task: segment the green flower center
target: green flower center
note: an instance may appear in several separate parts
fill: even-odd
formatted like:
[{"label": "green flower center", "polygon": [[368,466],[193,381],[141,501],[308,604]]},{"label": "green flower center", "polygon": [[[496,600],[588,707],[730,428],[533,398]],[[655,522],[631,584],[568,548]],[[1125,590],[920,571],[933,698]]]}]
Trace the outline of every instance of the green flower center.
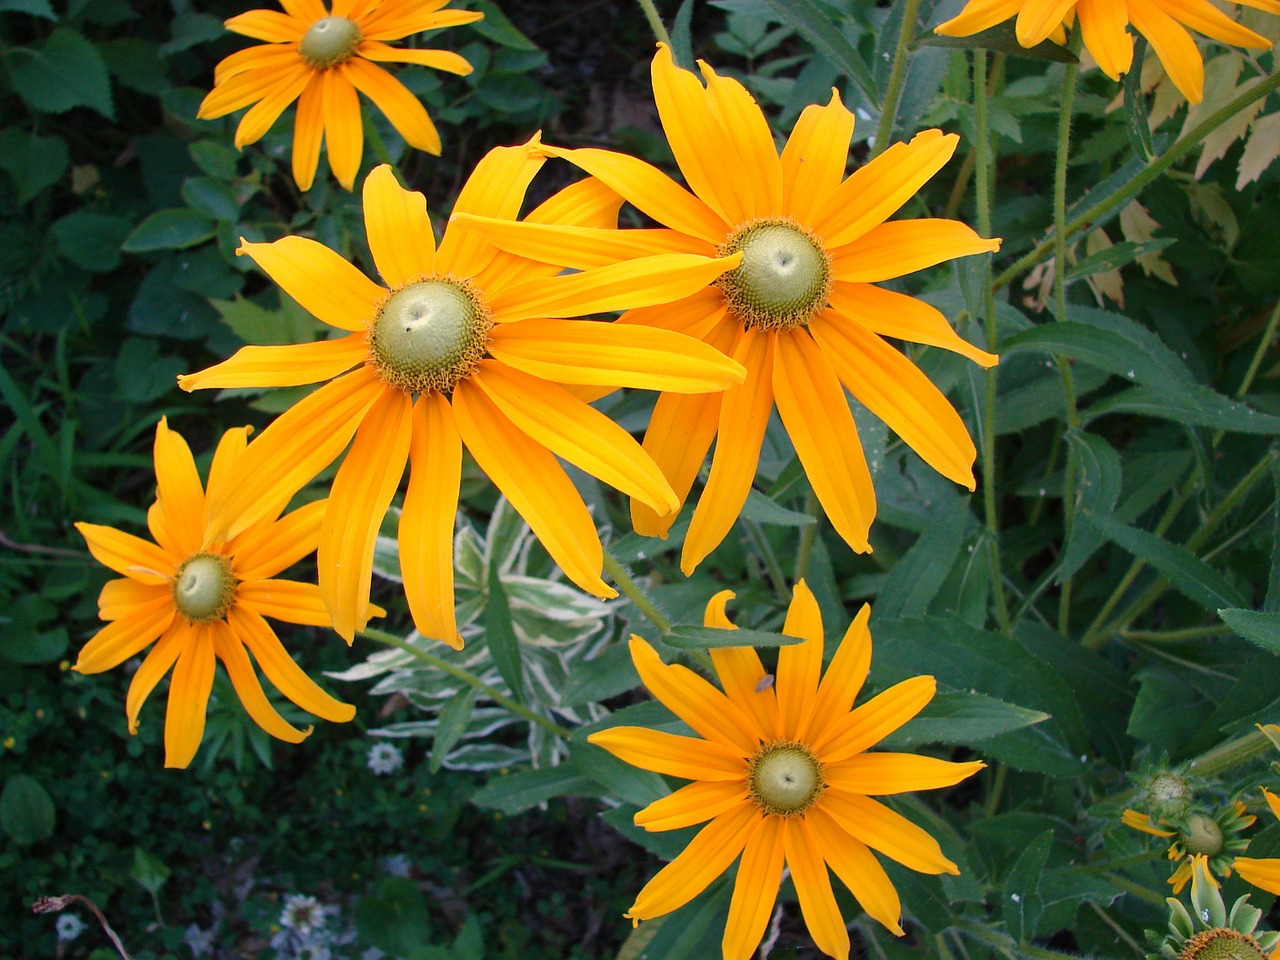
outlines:
[{"label": "green flower center", "polygon": [[1198,934],[1186,942],[1181,952],[1178,956],[1178,960],[1266,960],[1267,955],[1252,937],[1227,928],[1215,928]]},{"label": "green flower center", "polygon": [[330,16],[318,20],[306,31],[300,43],[300,54],[310,67],[321,70],[335,66],[348,58],[362,39],[359,27],[354,21],[344,17]]},{"label": "green flower center", "polygon": [[217,554],[201,553],[189,557],[178,569],[173,581],[173,593],[175,605],[180,613],[192,622],[207,622],[222,619],[233,603],[237,581],[227,559]]},{"label": "green flower center", "polygon": [[786,817],[801,814],[814,803],[824,786],[821,761],[804,744],[784,741],[767,744],[748,762],[748,789],[751,797],[764,812]]},{"label": "green flower center", "polygon": [[1182,837],[1184,845],[1190,854],[1203,854],[1211,858],[1220,853],[1224,845],[1224,835],[1220,825],[1213,819],[1200,815],[1193,815],[1186,820],[1186,829]]},{"label": "green flower center", "polygon": [[778,219],[752,220],[739,227],[719,249],[720,256],[728,256],[741,251],[744,257],[736,269],[722,276],[718,281],[726,305],[749,329],[788,330],[804,325],[827,304],[831,281],[831,260],[820,239],[795,221]]},{"label": "green flower center", "polygon": [[369,329],[368,336],[375,369],[385,382],[411,395],[432,391],[447,394],[462,380],[471,376],[484,356],[489,332],[493,325],[491,314],[481,297],[468,282],[449,278],[437,278],[411,284],[393,293],[384,304]]}]

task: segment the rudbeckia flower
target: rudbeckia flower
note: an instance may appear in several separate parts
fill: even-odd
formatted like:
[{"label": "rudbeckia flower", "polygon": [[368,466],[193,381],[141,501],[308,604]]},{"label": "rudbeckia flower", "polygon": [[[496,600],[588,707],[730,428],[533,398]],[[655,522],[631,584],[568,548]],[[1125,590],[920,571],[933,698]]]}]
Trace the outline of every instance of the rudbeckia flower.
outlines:
[{"label": "rudbeckia flower", "polygon": [[[1016,17],[1016,36],[1021,46],[1029,49],[1050,38],[1063,42],[1065,29],[1078,17],[1084,44],[1101,69],[1115,81],[1132,67],[1134,40],[1127,27],[1146,37],[1175,85],[1191,103],[1199,103],[1203,99],[1204,64],[1189,28],[1226,44],[1258,49],[1270,48],[1270,40],[1232,20],[1207,0],[970,0],[959,15],[935,28],[937,33],[948,36],[969,36]],[[1242,5],[1280,15],[1280,3],[1275,0],[1235,0]]]},{"label": "rudbeckia flower", "polygon": [[[299,730],[286,721],[267,699],[249,657],[285,697],[314,715],[339,723],[352,719],[356,710],[326,693],[296,665],[264,616],[290,623],[329,627],[331,623],[316,585],[274,578],[277,574],[315,550],[325,503],[316,501],[281,517],[284,501],[279,501],[231,538],[213,535],[206,520],[206,496],[187,443],[161,419],[157,427],[154,450],[158,497],[146,515],[154,543],[110,527],[77,522],[94,558],[123,576],[105,584],[99,598],[100,617],[109,622],[81,650],[73,669],[86,675],[110,670],[155,644],[133,676],[125,702],[129,731],[136,734],[139,712],[154,687],[172,669],[165,725],[165,767],[187,767],[200,745],[217,661],[221,661],[250,718],[271,736],[296,744],[312,729]],[[247,428],[227,430],[216,449],[208,479],[208,497],[241,483]]]},{"label": "rudbeckia flower", "polygon": [[[499,251],[476,233],[451,223],[437,248],[422,194],[401,189],[389,166],[372,171],[364,186],[365,227],[374,262],[386,285],[378,285],[332,250],[312,240],[290,236],[272,243],[244,243],[240,249],[314,316],[348,335],[311,344],[244,348],[226,362],[178,380],[183,388],[299,385],[334,379],[272,422],[245,454],[250,479],[210,499],[210,523],[228,537],[306,484],[353,443],[333,482],[318,549],[319,585],[339,633],[350,642],[366,617],[376,534],[409,460],[410,476],[399,527],[399,554],[409,609],[420,632],[461,648],[454,611],[452,544],[464,446],[522,516],[570,580],[597,597],[617,595],[600,577],[603,556],[596,526],[557,456],[665,513],[679,503],[662,473],[631,436],[561,384],[626,386],[694,392],[721,390],[744,377],[742,367],[705,344],[666,330],[562,319],[680,298],[706,284],[738,260],[690,254],[669,254],[565,276],[559,268]],[[490,151],[463,187],[455,210],[499,217],[516,217],[529,182],[544,160],[536,137],[526,145]],[[533,222],[615,222],[621,200],[597,182],[585,181],[558,194],[528,216]]]},{"label": "rudbeckia flower", "polygon": [[[667,251],[743,256],[739,267],[671,306],[633,310],[620,320],[685,332],[730,354],[747,368],[747,382],[720,395],[691,397],[667,392],[656,404],[644,443],[684,501],[713,440],[718,437],[709,476],[686,537],[681,567],[688,575],[730,531],[752,486],[766,425],[775,403],[817,497],[839,534],[856,550],[869,551],[867,536],[876,508],[872,482],[844,391],[845,387],[942,474],[972,489],[975,448],[961,419],[939,390],[883,336],[941,346],[988,366],[998,359],[960,339],[938,310],[918,300],[874,285],[949,259],[998,249],[999,241],[983,239],[962,223],[938,218],[885,222],[951,158],[959,138],[934,129],[896,145],[846,179],[844,171],[855,119],[834,93],[829,105],[806,108],[779,157],[766,119],[745,88],[702,63],[705,89],[692,73],[675,67],[668,47],[660,46],[651,71],[661,121],[690,191],[640,159],[598,149],[551,150],[605,183],[664,227],[624,231],[487,222],[476,225],[501,248],[531,256],[541,249],[567,266],[582,268]],[[632,520],[641,534],[665,536],[675,517],[633,502]]]},{"label": "rudbeckia flower", "polygon": [[441,9],[449,0],[334,0],[329,11],[320,0],[280,0],[285,11],[253,10],[226,20],[227,29],[268,43],[243,50],[224,58],[215,69],[215,85],[197,111],[200,119],[216,119],[253,104],[237,126],[234,142],[237,150],[262,138],[289,104],[298,101],[292,156],[293,175],[300,190],[311,189],[323,140],[327,141],[330,168],[346,190],[352,190],[363,152],[363,128],[357,91],[372,100],[411,147],[436,155],[441,153],[441,140],[422,103],[378,62],[412,63],[464,76],[472,72],[472,66],[460,55],[446,50],[399,48],[387,43],[420,32],[474,22],[484,16],[479,12]]},{"label": "rudbeckia flower", "polygon": [[[1251,884],[1273,894],[1280,895],[1280,859],[1276,858],[1265,859],[1245,857],[1235,857],[1234,865],[1241,877]],[[1263,794],[1273,814],[1280,820],[1280,798],[1264,788]]]},{"label": "rudbeckia flower", "polygon": [[[695,781],[635,814],[635,823],[649,831],[673,830],[707,823],[682,852],[643,887],[626,916],[638,922],[669,913],[693,899],[741,856],[722,944],[725,960],[747,960],[760,942],[773,909],[785,865],[790,868],[804,920],[818,948],[831,957],[848,958],[851,943],[827,873],[831,869],[871,917],[901,936],[899,897],[872,849],[918,872],[959,874],[932,836],[873,797],[954,785],[985,767],[982,762],[955,763],[918,755],[866,751],[915,716],[932,699],[937,684],[929,675],[907,679],[851,710],[872,660],[868,605],[854,619],[820,680],[824,646],[818,603],[802,579],[796,586],[782,631],[804,642],[779,648],[776,680],[768,675],[753,647],[712,649],[711,656],[724,692],[685,667],[664,664],[649,643],[633,635],[630,651],[642,681],[652,694],[698,734],[696,738],[636,727],[615,727],[591,734],[588,740],[636,767]],[[704,616],[707,626],[733,628],[724,612],[732,591],[713,596]]]},{"label": "rudbeckia flower", "polygon": [[1238,858],[1234,856],[1247,847],[1248,841],[1238,835],[1256,821],[1256,817],[1247,813],[1244,803],[1235,801],[1213,817],[1201,812],[1192,812],[1185,815],[1154,818],[1129,808],[1122,812],[1121,821],[1127,826],[1157,837],[1174,839],[1167,851],[1168,859],[1178,864],[1168,881],[1176,895],[1180,893],[1193,875],[1193,860],[1197,857],[1205,858],[1209,871],[1223,877],[1229,877]]}]

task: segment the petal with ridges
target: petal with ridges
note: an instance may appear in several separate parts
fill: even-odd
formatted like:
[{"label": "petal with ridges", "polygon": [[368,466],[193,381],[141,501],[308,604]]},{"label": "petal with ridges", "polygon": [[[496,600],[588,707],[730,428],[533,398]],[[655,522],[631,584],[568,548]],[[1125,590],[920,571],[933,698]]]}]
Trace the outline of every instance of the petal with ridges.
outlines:
[{"label": "petal with ridges", "polygon": [[260,523],[245,531],[228,544],[227,551],[231,554],[233,571],[238,579],[244,581],[263,580],[274,576],[314,551],[318,543],[321,525],[327,501],[319,500],[307,504],[274,521]]},{"label": "petal with ridges", "polygon": [[325,138],[330,167],[335,177],[347,191],[352,191],[363,153],[363,129],[359,99],[350,77],[342,69],[354,61],[347,61],[342,68],[330,68],[322,74],[321,96]]},{"label": "petal with ridges", "polygon": [[171,602],[173,588],[167,583],[162,585],[144,584],[127,578],[109,580],[103,587],[98,598],[99,618],[105,621],[111,621],[130,614],[132,610],[145,606],[149,606],[159,601]]},{"label": "petal with ridges", "polygon": [[658,508],[678,510],[678,500],[658,468],[629,433],[605,416],[555,384],[504,365],[494,359],[486,359],[471,380],[504,413],[514,426],[534,441],[593,476],[629,495],[638,497]]},{"label": "petal with ridges", "polygon": [[[752,218],[776,216],[782,213],[782,170],[772,133],[762,111],[746,88],[737,80],[719,75],[704,61],[698,62],[707,86],[707,99],[713,113],[733,149],[717,158],[719,175],[730,183],[738,204],[730,212],[729,222],[740,224]],[[725,157],[733,157],[733,162],[725,162]]]},{"label": "petal with ridges", "polygon": [[296,100],[311,81],[314,71],[303,62],[300,61],[291,68],[287,68],[268,90],[265,96],[246,112],[235,130],[234,143],[237,150],[256,142],[268,132],[285,109]]},{"label": "petal with ridges", "polygon": [[116,572],[144,584],[168,584],[182,558],[173,557],[156,545],[142,539],[106,526],[78,522],[73,525],[85,539],[89,550],[96,560]]},{"label": "petal with ridges", "polygon": [[228,612],[227,620],[236,635],[249,649],[262,672],[285,697],[301,708],[317,716],[332,722],[347,722],[355,716],[355,708],[336,699],[322,689],[292,659],[270,626],[261,616],[241,606],[233,606]]},{"label": "petal with ridges", "polygon": [[736,521],[754,479],[763,437],[773,405],[772,372],[774,357],[774,335],[746,330],[734,350],[733,357],[747,369],[747,380],[742,386],[730,388],[723,394],[718,431],[719,438],[713,456],[709,480],[695,509],[682,552],[681,568],[686,576],[722,541]]},{"label": "petal with ridges", "polygon": [[968,226],[958,221],[939,219],[917,219],[887,222],[875,227],[859,238],[833,251],[832,271],[835,280],[849,283],[881,281],[896,278],[959,257],[998,251],[1000,240],[982,238]]},{"label": "petal with ridges", "polygon": [[[709,650],[718,679],[728,698],[755,719],[765,740],[780,739],[781,723],[776,693],[771,682],[762,686],[762,682],[768,675],[755,648],[749,647],[722,647]],[[731,591],[725,590],[715,594],[708,603],[704,616],[704,626],[737,629],[727,616],[726,603],[736,595]]]},{"label": "petal with ridges", "polygon": [[181,435],[170,429],[163,416],[157,424],[154,445],[154,463],[157,482],[157,497],[165,513],[166,527],[184,553],[196,553],[203,545],[204,490],[189,447]]},{"label": "petal with ridges", "polygon": [[740,781],[698,781],[685,786],[666,797],[653,802],[635,814],[634,823],[651,832],[674,830],[703,823],[741,805],[750,803],[748,792]]},{"label": "petal with ridges", "polygon": [[1248,883],[1274,894],[1280,894],[1280,859],[1263,859],[1243,857],[1236,857],[1233,862],[1234,868]]},{"label": "petal with ridges", "polygon": [[800,579],[795,586],[782,631],[785,635],[802,638],[804,642],[781,647],[778,654],[777,680],[775,684],[782,722],[781,732],[785,739],[797,739],[800,731],[807,723],[818,688],[824,651],[823,627],[819,608],[816,599],[804,580]]},{"label": "petal with ridges", "polygon": [[193,637],[180,653],[175,666],[168,693],[164,739],[166,768],[184,768],[189,765],[200,745],[205,729],[208,699],[212,688],[216,666],[211,626],[207,624],[192,624],[191,629]]},{"label": "petal with ridges", "polygon": [[1178,89],[1192,103],[1199,103],[1203,99],[1204,67],[1199,50],[1190,34],[1151,0],[1127,0],[1130,21],[1135,29],[1147,38],[1169,77]]},{"label": "petal with ridges", "polygon": [[226,430],[220,439],[213,456],[208,476],[206,491],[212,491],[230,476],[234,465],[245,451],[252,428],[247,426]]},{"label": "petal with ridges", "polygon": [[784,849],[786,862],[790,869],[805,924],[818,949],[827,955],[842,960],[848,960],[850,941],[845,923],[835,899],[827,869],[822,853],[824,846],[805,817],[793,817],[784,822]]},{"label": "petal with ridges", "polygon": [[1103,71],[1113,80],[1117,80],[1131,68],[1133,56],[1133,37],[1127,32],[1128,20],[1126,5],[1112,0],[1079,0],[1076,9],[1080,20],[1083,43]]},{"label": "petal with ridges", "polygon": [[239,463],[241,482],[216,489],[208,499],[208,536],[213,539],[231,539],[267,516],[277,515],[282,506],[343,452],[366,412],[388,390],[369,367],[361,367],[313,392],[277,418],[247,448]]},{"label": "petal with ridges", "polygon": [[352,57],[338,68],[347,81],[372,101],[410,146],[436,156],[440,156],[441,144],[439,135],[424,106],[401,82],[385,70],[368,61]]},{"label": "petal with ridges", "polygon": [[380,526],[399,484],[407,462],[411,431],[411,400],[399,390],[386,390],[365,415],[333,483],[323,521],[317,551],[317,567],[320,590],[332,616],[334,630],[350,644],[368,622],[374,546]]},{"label": "petal with ridges", "polygon": [[216,119],[261,100],[297,74],[301,61],[295,55],[285,58],[268,60],[261,64],[239,72],[218,83],[203,99],[197,111],[197,119]]},{"label": "petal with ridges", "polygon": [[414,11],[408,8],[403,8],[406,15],[395,17],[388,11],[378,10],[366,29],[361,32],[366,39],[383,41],[400,39],[413,34],[476,22],[483,18],[483,13],[477,11],[453,10],[431,13],[424,10]]},{"label": "petal with ridges", "polygon": [[224,20],[224,27],[231,32],[272,43],[289,43],[300,40],[310,25],[281,12],[270,10],[252,10]]},{"label": "petal with ridges", "polygon": [[810,323],[810,330],[843,383],[868,409],[882,420],[930,465],[941,474],[971,490],[977,488],[973,472],[976,449],[963,420],[943,395],[909,359],[874,334],[827,311]]},{"label": "petal with ridges", "polygon": [[285,720],[270,702],[262,688],[245,648],[226,623],[220,621],[212,624],[214,652],[223,663],[237,695],[249,716],[269,735],[291,743],[301,743],[311,732],[311,726],[301,731]]},{"label": "petal with ridges", "polygon": [[[1224,44],[1266,49],[1272,45],[1267,38],[1241,25],[1204,0],[1162,0],[1161,7],[1165,12],[1184,25]],[[1280,13],[1278,9],[1273,8],[1271,12]]]},{"label": "petal with ridges", "polygon": [[797,732],[797,738],[807,743],[812,737],[811,731],[824,732],[849,712],[868,674],[871,660],[872,643],[868,624],[870,613],[870,604],[864,604],[848,628],[829,664],[819,686],[813,709],[808,722]]},{"label": "petal with ridges", "polygon": [[295,61],[299,55],[296,49],[290,45],[269,44],[258,45],[241,50],[224,58],[215,68],[214,81],[216,87],[231,78],[254,69],[263,68],[277,69],[288,63]]},{"label": "petal with ridges", "polygon": [[323,95],[324,73],[315,73],[300,95],[296,115],[291,160],[292,173],[299,189],[305,192],[312,187],[318,165],[324,132],[324,100]]},{"label": "petal with ridges", "polygon": [[[633,636],[630,641],[630,650],[633,662],[643,683],[653,696],[701,736],[744,758],[755,753],[764,735],[744,712],[723,693],[695,672],[679,664],[665,665],[654,648],[641,638]],[[745,772],[745,759],[740,762],[740,768]]]},{"label": "petal with ridges", "polygon": [[332,621],[319,588],[317,584],[275,579],[263,579],[239,583],[236,592],[236,604],[261,616],[295,624],[331,627]]},{"label": "petal with ridges", "polygon": [[875,333],[905,341],[941,347],[964,356],[986,367],[995,365],[999,358],[961,339],[938,309],[918,299],[868,284],[853,284],[838,282],[833,284],[829,296],[829,307],[839,315],[853,320]]},{"label": "petal with ridges", "polygon": [[[721,344],[716,335],[725,320],[726,310],[719,287],[709,286],[689,296],[671,303],[629,310],[619,318],[618,323],[646,326],[669,330],[710,342],[723,352],[729,352]],[[742,329],[741,323],[733,319],[730,323],[735,336],[726,340],[731,346]]]},{"label": "petal with ridges", "polygon": [[824,763],[832,764],[848,758],[878,743],[911,719],[932,699],[936,690],[936,680],[930,676],[916,676],[900,682],[863,704],[828,728],[815,730],[811,744]]},{"label": "petal with ridges", "polygon": [[959,875],[959,871],[955,864],[944,856],[936,840],[925,830],[876,800],[829,787],[822,796],[821,808],[849,833],[872,848],[919,873]]},{"label": "petal with ridges", "polygon": [[715,818],[695,836],[682,853],[663,868],[643,887],[625,916],[634,920],[646,920],[672,912],[696,897],[715,879],[727,870],[742,851],[751,836],[764,822],[755,804],[744,804]]},{"label": "petal with ridges", "polygon": [[333,327],[352,332],[364,332],[375,319],[389,292],[367,278],[363,273],[331,249],[313,240],[295,236],[288,236],[271,243],[254,243],[243,241],[238,251],[251,257],[270,278],[314,316]]},{"label": "petal with ridges", "polygon": [[139,653],[164,633],[173,621],[176,612],[170,591],[165,595],[146,603],[133,606],[102,628],[80,651],[73,669],[82,674],[99,673],[113,668]]},{"label": "petal with ridges", "polygon": [[370,353],[366,335],[360,331],[341,338],[310,343],[267,346],[243,346],[229,359],[193,374],[179,376],[178,383],[183,390],[218,388],[295,386],[330,380],[369,358]]},{"label": "petal with ridges", "polygon": [[855,122],[853,113],[844,106],[835,88],[827,106],[813,104],[803,109],[781,154],[784,193],[782,207],[787,215],[802,223],[809,222],[824,201],[839,185],[844,175]]},{"label": "petal with ridges", "polygon": [[126,697],[126,715],[129,733],[137,734],[139,712],[150,694],[176,661],[179,655],[193,638],[193,626],[184,618],[176,617],[134,673]]},{"label": "petal with ridges", "polygon": [[855,552],[870,552],[869,529],[876,512],[875,491],[849,405],[832,362],[807,331],[800,329],[779,336],[773,371],[772,384],[779,415],[796,450],[817,499],[837,532]]},{"label": "petal with ridges", "polygon": [[986,30],[1017,15],[1026,0],[971,0],[958,15],[935,28],[935,33],[946,36],[967,36]]},{"label": "petal with ridges", "polygon": [[749,960],[762,939],[776,900],[784,865],[783,818],[768,815],[747,840],[735,882],[722,943],[723,957],[727,960]]},{"label": "petal with ridges", "polygon": [[985,763],[978,761],[956,763],[925,756],[897,753],[862,753],[835,764],[827,764],[823,776],[829,786],[867,796],[879,796],[949,787],[972,775],[985,767]]},{"label": "petal with ridges", "polygon": [[408,63],[463,76],[471,74],[475,68],[463,57],[451,51],[439,49],[407,48],[396,47],[374,40],[365,39],[358,46],[355,55],[377,62],[393,62]]},{"label": "petal with ridges", "polygon": [[618,215],[624,199],[597,178],[589,177],[568,185],[537,206],[523,220],[524,224],[552,225],[556,224],[591,228],[616,229],[618,224]]},{"label": "petal with ridges", "polygon": [[1016,33],[1019,44],[1025,48],[1031,48],[1046,40],[1054,30],[1061,26],[1076,4],[1078,0],[1026,0],[1018,16],[1016,23]]},{"label": "petal with ridges", "polygon": [[901,907],[897,892],[882,866],[865,844],[853,837],[818,805],[811,809],[804,818],[805,825],[815,838],[825,860],[832,870],[853,895],[865,912],[897,936],[902,936],[904,932],[900,924]]},{"label": "petal with ridges", "polygon": [[363,188],[364,217],[367,237],[377,269],[388,287],[396,289],[434,274],[435,241],[423,194],[403,188],[399,183],[391,166],[383,163],[374,169],[365,180]]},{"label": "petal with ridges", "polygon": [[479,387],[467,380],[459,384],[452,397],[456,425],[464,444],[484,471],[515,508],[569,579],[596,597],[611,598],[618,594],[600,578],[604,554],[594,523],[580,495],[552,453],[519,430]]},{"label": "petal with ridges", "polygon": [[705,242],[674,230],[659,228],[625,230],[554,223],[545,224],[495,219],[461,212],[450,219],[475,230],[500,249],[539,262],[550,259],[559,265],[581,270],[638,258],[673,253],[683,253],[714,256],[714,248]]},{"label": "petal with ridges", "polygon": [[829,251],[835,254],[838,248],[859,238],[892,215],[918,192],[951,158],[959,141],[957,134],[944,135],[937,129],[919,132],[909,143],[894,143],[878,157],[854,172],[819,205],[810,226],[823,238]]},{"label": "petal with ridges", "polygon": [[420,395],[414,406],[410,455],[410,479],[403,505],[398,532],[400,564],[405,592],[416,629],[425,636],[435,638],[459,650],[464,643],[457,629],[454,598],[453,538],[462,470],[462,445],[448,401],[436,392]]},{"label": "petal with ridges", "polygon": [[[645,433],[643,448],[653,459],[668,480],[682,507],[703,464],[717,431],[722,400],[718,393],[698,394],[664,393],[657,400]],[[634,530],[642,536],[656,536],[665,540],[680,511],[660,513],[640,500],[632,498],[630,511]]]},{"label": "petal with ridges", "polygon": [[731,781],[740,786],[745,782],[747,767],[745,760],[730,749],[717,743],[638,727],[618,726],[590,734],[587,741],[600,747],[633,766],[663,774],[698,781]]}]

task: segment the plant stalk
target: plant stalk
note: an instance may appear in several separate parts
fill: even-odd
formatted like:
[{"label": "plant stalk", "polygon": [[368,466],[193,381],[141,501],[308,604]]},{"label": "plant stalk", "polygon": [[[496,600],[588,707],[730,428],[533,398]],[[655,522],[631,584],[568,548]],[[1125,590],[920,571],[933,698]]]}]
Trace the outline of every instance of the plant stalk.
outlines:
[{"label": "plant stalk", "polygon": [[658,42],[671,46],[671,38],[652,0],[637,0]]},{"label": "plant stalk", "polygon": [[916,23],[921,0],[903,0],[903,14],[883,106],[874,144],[871,150],[869,159],[873,159],[886,149],[892,136],[906,74],[909,45]]}]

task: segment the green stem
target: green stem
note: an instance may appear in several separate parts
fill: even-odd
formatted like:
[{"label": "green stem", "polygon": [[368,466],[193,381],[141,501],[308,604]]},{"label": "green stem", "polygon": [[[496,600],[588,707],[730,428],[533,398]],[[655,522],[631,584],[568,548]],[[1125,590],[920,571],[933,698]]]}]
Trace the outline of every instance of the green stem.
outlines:
[{"label": "green stem", "polygon": [[637,0],[658,42],[671,46],[671,39],[652,0]]},{"label": "green stem", "polygon": [[1220,745],[1200,755],[1188,765],[1188,772],[1204,778],[1216,776],[1249,762],[1265,754],[1271,747],[1271,742],[1261,731],[1256,730]]},{"label": "green stem", "polygon": [[1163,907],[1165,903],[1165,896],[1127,878],[1120,874],[1109,872],[1102,874],[1106,879],[1119,888],[1132,895],[1154,906]]},{"label": "green stem", "polygon": [[[1202,122],[1116,192],[1100,200],[1068,223],[1065,231],[1067,237],[1091,228],[1098,220],[1127,203],[1213,132],[1245,108],[1266,97],[1280,86],[1280,72],[1253,86]],[[1050,237],[1038,245],[995,278],[993,285],[998,289],[1006,285],[1016,277],[1038,264],[1055,247],[1056,237]]]},{"label": "green stem", "polygon": [[365,638],[402,650],[428,665],[436,668],[466,683],[512,713],[543,728],[554,735],[566,740],[571,734],[570,730],[537,713],[491,686],[469,671],[439,658],[391,633],[374,628],[367,628],[360,633]]},{"label": "green stem", "polygon": [[1093,899],[1085,900],[1096,914],[1116,935],[1117,939],[1122,940],[1141,957],[1145,958],[1146,954],[1142,946],[1101,907]]},{"label": "green stem", "polygon": [[1224,624],[1167,631],[1151,631],[1129,630],[1122,631],[1120,635],[1124,639],[1152,643],[1172,643],[1203,639],[1233,633],[1232,629]]},{"label": "green stem", "polygon": [[886,149],[892,136],[901,95],[906,76],[908,48],[916,23],[921,0],[904,0],[902,19],[875,142],[871,150],[869,159],[873,159]]},{"label": "green stem", "polygon": [[671,632],[671,621],[662,613],[629,574],[618,560],[606,551],[604,555],[604,569],[628,598],[658,629],[663,636]]},{"label": "green stem", "polygon": [[1262,338],[1257,348],[1244,378],[1236,394],[1238,398],[1244,396],[1249,390],[1270,345],[1276,336],[1278,327],[1280,327],[1280,301],[1278,301],[1270,317]]},{"label": "green stem", "polygon": [[806,496],[804,509],[806,514],[814,518],[815,522],[801,529],[795,567],[795,581],[798,582],[807,575],[810,560],[816,539],[822,511],[815,494],[810,490]]}]

